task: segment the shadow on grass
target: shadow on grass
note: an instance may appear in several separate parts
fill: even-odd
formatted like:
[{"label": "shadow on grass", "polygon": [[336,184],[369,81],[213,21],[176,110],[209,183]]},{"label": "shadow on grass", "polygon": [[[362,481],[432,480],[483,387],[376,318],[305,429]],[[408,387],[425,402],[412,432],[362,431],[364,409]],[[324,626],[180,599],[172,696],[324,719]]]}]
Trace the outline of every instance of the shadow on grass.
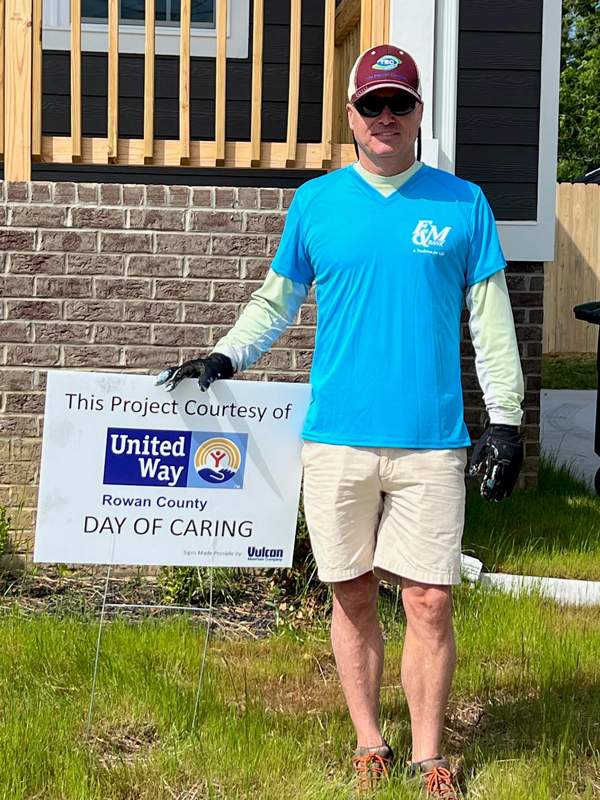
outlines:
[{"label": "shadow on grass", "polygon": [[[562,797],[560,785],[563,780],[571,784],[574,792],[567,797],[583,797],[591,782],[597,787],[600,780],[600,768],[598,747],[600,718],[600,681],[584,685],[574,676],[569,680],[560,681],[537,692],[530,690],[519,696],[500,693],[483,699],[469,698],[451,702],[446,720],[443,751],[455,770],[464,793],[471,797],[504,797],[504,794],[467,794],[483,776],[502,765],[522,763],[530,766],[533,772],[552,762],[552,769],[547,768],[547,797]],[[409,716],[406,703],[400,696],[394,701],[384,703],[384,716],[394,722],[387,724],[388,735],[403,765],[409,761],[411,744]]]}]

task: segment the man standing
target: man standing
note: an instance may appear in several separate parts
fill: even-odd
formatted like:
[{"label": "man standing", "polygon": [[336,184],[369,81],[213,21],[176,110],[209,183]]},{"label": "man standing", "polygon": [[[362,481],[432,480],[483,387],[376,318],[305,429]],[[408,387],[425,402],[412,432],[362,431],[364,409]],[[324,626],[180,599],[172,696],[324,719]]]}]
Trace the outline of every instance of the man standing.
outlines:
[{"label": "man standing", "polygon": [[314,282],[318,306],[317,336],[311,376],[313,396],[303,434],[304,492],[306,516],[321,579],[333,583],[332,641],[340,678],[358,739],[354,762],[359,794],[378,786],[393,764],[394,754],[380,732],[379,697],[385,649],[376,610],[379,579],[401,584],[407,627],[402,663],[402,682],[410,711],[412,731],[412,774],[426,786],[429,797],[456,799],[459,789],[440,750],[443,726],[456,657],[451,612],[451,586],[460,582],[461,539],[464,521],[466,447],[471,443],[464,423],[460,374],[460,314],[466,297],[479,377],[489,417],[488,428],[472,454],[472,474],[484,463],[483,497],[498,500],[512,492],[524,457],[519,432],[523,383],[502,255],[491,210],[479,187],[416,161],[414,151],[423,111],[417,67],[408,52],[383,44],[360,55],[350,76],[348,116],[358,150],[358,162],[300,186],[289,211],[282,240],[264,284],[255,294],[235,326],[209,357],[166,369],[156,380],[171,391],[184,377],[197,377],[203,391],[217,378],[227,378],[253,364],[291,323]]}]

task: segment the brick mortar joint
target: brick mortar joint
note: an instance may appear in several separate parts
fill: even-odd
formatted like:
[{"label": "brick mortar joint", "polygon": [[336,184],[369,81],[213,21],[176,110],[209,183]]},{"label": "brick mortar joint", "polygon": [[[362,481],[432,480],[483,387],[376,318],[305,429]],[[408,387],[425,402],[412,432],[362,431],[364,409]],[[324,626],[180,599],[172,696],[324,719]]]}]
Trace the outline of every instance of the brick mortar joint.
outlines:
[{"label": "brick mortar joint", "polygon": [[[277,187],[241,187],[199,186],[160,184],[128,184],[116,183],[56,181],[33,181],[22,183],[1,180],[0,185],[0,205],[13,206],[38,205],[111,209],[137,208],[154,209],[162,208],[176,210],[252,211],[270,213],[286,213],[289,206],[283,205],[293,189]],[[223,197],[224,202],[219,202],[219,193],[223,194],[231,192],[231,199]],[[194,203],[194,199],[201,199],[204,192],[206,196],[203,203]],[[184,196],[185,202],[174,202],[175,198]],[[118,193],[118,199],[111,202],[111,196]],[[266,197],[273,197],[275,202],[267,202]],[[249,204],[244,200],[255,200]],[[244,196],[240,200],[240,191]]]}]

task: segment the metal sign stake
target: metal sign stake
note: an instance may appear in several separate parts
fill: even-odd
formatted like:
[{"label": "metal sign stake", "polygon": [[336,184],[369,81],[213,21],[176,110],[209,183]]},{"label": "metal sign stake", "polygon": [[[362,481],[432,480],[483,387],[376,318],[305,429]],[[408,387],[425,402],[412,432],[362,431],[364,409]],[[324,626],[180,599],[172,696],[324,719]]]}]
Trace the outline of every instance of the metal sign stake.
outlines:
[{"label": "metal sign stake", "polygon": [[99,627],[94,667],[90,705],[86,733],[86,740],[89,739],[92,722],[102,637],[106,608],[124,608],[147,609],[176,610],[208,613],[207,627],[195,704],[191,731],[194,730],[197,717],[205,669],[211,627],[213,607],[214,568],[210,567],[209,607],[174,606],[157,604],[107,603],[108,588],[110,580],[112,565],[109,565],[105,585]]},{"label": "metal sign stake", "polygon": [[91,727],[96,687],[100,651],[106,605],[107,595],[112,566],[110,564],[108,567],[104,591],[98,635],[95,659],[91,697],[86,734],[86,741],[89,737]]}]

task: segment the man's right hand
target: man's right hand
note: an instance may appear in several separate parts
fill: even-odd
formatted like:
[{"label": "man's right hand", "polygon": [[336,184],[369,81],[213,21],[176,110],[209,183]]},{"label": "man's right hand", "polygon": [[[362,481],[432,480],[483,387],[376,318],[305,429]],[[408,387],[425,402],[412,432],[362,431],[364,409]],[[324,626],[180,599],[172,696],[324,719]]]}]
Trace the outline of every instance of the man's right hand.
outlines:
[{"label": "man's right hand", "polygon": [[155,385],[159,386],[163,385],[168,392],[173,391],[184,378],[197,378],[200,391],[207,391],[211,384],[218,379],[230,379],[235,373],[232,362],[226,355],[219,353],[213,353],[207,357],[188,361],[178,366],[169,367],[164,370],[156,377]]}]

